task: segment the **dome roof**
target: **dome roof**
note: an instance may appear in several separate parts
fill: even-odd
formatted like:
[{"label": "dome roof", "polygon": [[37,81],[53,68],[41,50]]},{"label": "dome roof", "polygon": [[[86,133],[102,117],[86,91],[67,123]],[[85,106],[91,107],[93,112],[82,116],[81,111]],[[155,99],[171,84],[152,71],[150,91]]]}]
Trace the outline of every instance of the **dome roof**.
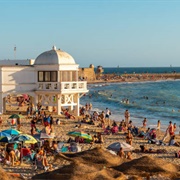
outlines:
[{"label": "dome roof", "polygon": [[61,50],[56,50],[56,48],[54,45],[52,50],[41,53],[36,59],[34,65],[50,65],[63,64],[68,65],[72,64],[76,64],[75,61],[72,56],[65,52]]}]

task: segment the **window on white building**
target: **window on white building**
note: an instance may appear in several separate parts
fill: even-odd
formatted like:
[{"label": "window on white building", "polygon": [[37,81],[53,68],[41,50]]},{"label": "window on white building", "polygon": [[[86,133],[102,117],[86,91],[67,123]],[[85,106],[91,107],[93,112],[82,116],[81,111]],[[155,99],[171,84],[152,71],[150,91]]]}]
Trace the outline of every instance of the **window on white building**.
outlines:
[{"label": "window on white building", "polygon": [[38,82],[57,82],[57,71],[38,71]]}]

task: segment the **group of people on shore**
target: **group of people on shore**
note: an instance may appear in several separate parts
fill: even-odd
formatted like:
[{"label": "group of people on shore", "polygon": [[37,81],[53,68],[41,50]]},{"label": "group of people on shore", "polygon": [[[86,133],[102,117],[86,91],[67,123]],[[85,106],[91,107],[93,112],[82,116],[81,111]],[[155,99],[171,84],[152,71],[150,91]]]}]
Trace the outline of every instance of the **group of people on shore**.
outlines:
[{"label": "group of people on shore", "polygon": [[[142,136],[146,139],[157,139],[157,136],[161,129],[161,122],[159,119],[157,122],[157,127],[155,128],[147,128],[147,124],[148,122],[147,118],[144,118],[142,122],[142,127],[138,127],[134,125],[130,119],[130,113],[128,109],[125,110],[124,115],[124,120],[122,120],[119,124],[119,125],[114,121],[111,126],[111,122],[110,118],[111,112],[108,107],[106,110],[99,113],[96,111],[95,111],[91,114],[90,115],[88,110],[88,119],[91,119],[93,123],[93,125],[96,125],[98,121],[99,122],[98,126],[103,128],[105,134],[110,134],[110,133],[114,134],[115,133],[122,132],[127,133],[126,140],[126,142],[132,145],[132,142],[133,136],[137,136],[142,137]],[[159,140],[164,143],[169,136],[170,138],[168,145],[174,145],[179,146],[179,142],[175,142],[175,133],[177,126],[176,128],[176,123],[172,124],[171,120],[169,123],[169,125],[164,136],[162,140]],[[83,121],[81,122],[85,122],[87,121]],[[87,113],[87,111],[84,112]]]}]

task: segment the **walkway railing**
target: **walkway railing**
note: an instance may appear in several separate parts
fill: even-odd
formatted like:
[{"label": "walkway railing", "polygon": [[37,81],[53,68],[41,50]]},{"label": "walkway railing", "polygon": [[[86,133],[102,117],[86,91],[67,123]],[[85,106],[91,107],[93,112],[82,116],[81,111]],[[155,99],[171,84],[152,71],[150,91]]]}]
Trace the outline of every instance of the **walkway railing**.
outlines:
[{"label": "walkway railing", "polygon": [[62,91],[72,91],[87,90],[87,82],[85,81],[75,81],[77,82],[73,81],[75,82],[60,82],[62,83],[58,82],[38,82],[37,85],[36,90],[39,91],[59,91],[57,90]]}]

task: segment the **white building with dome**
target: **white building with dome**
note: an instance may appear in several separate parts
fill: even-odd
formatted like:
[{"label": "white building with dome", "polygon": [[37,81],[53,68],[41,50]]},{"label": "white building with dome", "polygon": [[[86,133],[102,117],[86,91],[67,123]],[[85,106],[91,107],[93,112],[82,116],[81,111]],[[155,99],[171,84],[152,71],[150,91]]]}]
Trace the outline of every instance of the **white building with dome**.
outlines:
[{"label": "white building with dome", "polygon": [[28,65],[22,65],[18,63],[11,65],[8,63],[8,59],[3,65],[0,65],[0,82],[1,86],[0,97],[0,112],[5,113],[6,111],[6,106],[5,97],[11,94],[27,94],[32,97],[32,102],[36,107],[38,103],[43,106],[56,107],[57,111],[57,115],[61,113],[61,108],[65,107],[75,111],[75,115],[79,115],[79,109],[80,103],[79,101],[82,96],[83,95],[88,92],[87,85],[87,81],[78,81],[78,71],[79,65],[75,61],[72,56],[65,52],[59,49],[57,50],[55,46],[53,46],[52,50],[46,51],[39,55],[35,60],[34,64]]}]

